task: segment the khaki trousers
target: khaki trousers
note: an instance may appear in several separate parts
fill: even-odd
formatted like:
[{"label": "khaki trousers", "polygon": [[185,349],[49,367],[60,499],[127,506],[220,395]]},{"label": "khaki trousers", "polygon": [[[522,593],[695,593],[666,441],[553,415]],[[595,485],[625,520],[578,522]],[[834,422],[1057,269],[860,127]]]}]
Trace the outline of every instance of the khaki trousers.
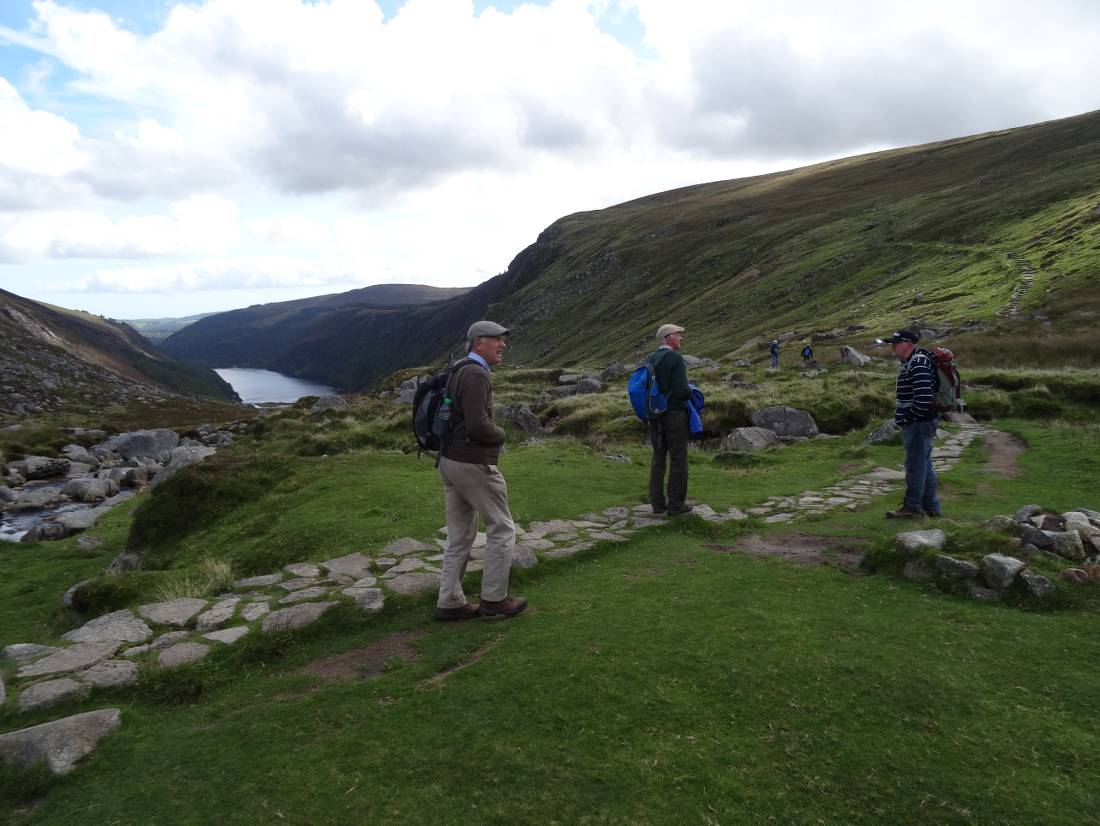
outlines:
[{"label": "khaki trousers", "polygon": [[454,608],[467,604],[462,583],[479,524],[479,514],[485,518],[487,541],[482,574],[481,601],[497,602],[507,597],[511,560],[515,542],[515,527],[509,510],[506,481],[496,466],[452,461],[443,456],[439,463],[439,471],[444,487],[447,536],[442,567],[440,590],[437,605],[442,608]]}]

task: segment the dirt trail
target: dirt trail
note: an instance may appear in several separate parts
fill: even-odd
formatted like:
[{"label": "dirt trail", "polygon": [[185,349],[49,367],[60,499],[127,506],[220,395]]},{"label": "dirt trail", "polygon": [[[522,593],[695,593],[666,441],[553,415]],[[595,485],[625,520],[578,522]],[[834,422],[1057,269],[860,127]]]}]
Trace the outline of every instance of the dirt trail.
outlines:
[{"label": "dirt trail", "polygon": [[861,573],[860,565],[864,554],[862,546],[867,543],[867,539],[856,537],[818,536],[801,533],[753,535],[743,538],[732,546],[709,544],[704,546],[717,553],[742,553],[759,557],[773,556],[804,564],[832,565],[849,574],[857,575]]},{"label": "dirt trail", "polygon": [[1020,470],[1017,464],[1017,458],[1027,447],[1025,442],[1016,435],[999,431],[991,431],[985,435],[985,441],[989,452],[986,469],[990,473],[1003,478],[1017,478],[1020,474]]}]

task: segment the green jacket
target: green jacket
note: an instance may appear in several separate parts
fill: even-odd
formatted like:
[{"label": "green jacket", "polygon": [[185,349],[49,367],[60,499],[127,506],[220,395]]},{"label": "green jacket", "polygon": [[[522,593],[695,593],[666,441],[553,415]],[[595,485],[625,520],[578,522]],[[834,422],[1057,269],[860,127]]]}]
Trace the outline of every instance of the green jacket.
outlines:
[{"label": "green jacket", "polygon": [[667,394],[668,398],[668,410],[685,410],[692,395],[688,384],[686,364],[681,354],[669,348],[661,348],[651,353],[649,358],[655,366],[655,372],[659,392]]}]

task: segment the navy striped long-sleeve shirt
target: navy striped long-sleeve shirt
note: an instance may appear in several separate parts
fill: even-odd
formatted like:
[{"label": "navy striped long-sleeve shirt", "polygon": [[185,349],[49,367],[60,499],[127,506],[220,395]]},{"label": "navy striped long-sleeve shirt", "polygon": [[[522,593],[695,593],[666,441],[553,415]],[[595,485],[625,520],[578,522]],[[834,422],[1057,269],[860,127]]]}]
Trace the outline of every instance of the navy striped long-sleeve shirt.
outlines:
[{"label": "navy striped long-sleeve shirt", "polygon": [[913,351],[908,360],[900,365],[896,383],[896,399],[895,422],[902,427],[913,423],[931,420],[938,415],[935,399],[937,384],[936,368],[929,353],[919,349]]}]

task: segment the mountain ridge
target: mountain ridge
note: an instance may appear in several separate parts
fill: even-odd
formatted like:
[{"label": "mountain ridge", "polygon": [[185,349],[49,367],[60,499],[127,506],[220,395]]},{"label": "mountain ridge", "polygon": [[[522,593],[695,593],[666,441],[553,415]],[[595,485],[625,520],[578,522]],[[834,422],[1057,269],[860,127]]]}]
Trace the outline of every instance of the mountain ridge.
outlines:
[{"label": "mountain ridge", "polygon": [[118,405],[134,400],[161,400],[180,395],[193,395],[227,402],[237,399],[231,388],[212,371],[177,361],[156,349],[135,330],[125,324],[85,312],[56,307],[0,290],[0,373],[5,379],[0,391],[0,418],[21,417],[35,413]]},{"label": "mountain ridge", "polygon": [[[536,366],[632,360],[652,346],[652,332],[661,322],[674,321],[688,327],[691,352],[718,358],[751,338],[792,331],[803,337],[862,343],[873,333],[916,324],[940,336],[1054,314],[1088,313],[1098,309],[1096,251],[1100,249],[1100,111],[1061,120],[833,160],[806,167],[747,178],[706,183],[650,195],[601,210],[574,213],[558,219],[513,259],[506,271],[459,296],[430,305],[332,317],[340,323],[315,326],[275,357],[260,353],[255,364],[359,391],[400,368],[437,362],[460,345],[466,325],[489,316],[513,329],[508,362]],[[1024,286],[1024,266],[1034,273]]]}]

